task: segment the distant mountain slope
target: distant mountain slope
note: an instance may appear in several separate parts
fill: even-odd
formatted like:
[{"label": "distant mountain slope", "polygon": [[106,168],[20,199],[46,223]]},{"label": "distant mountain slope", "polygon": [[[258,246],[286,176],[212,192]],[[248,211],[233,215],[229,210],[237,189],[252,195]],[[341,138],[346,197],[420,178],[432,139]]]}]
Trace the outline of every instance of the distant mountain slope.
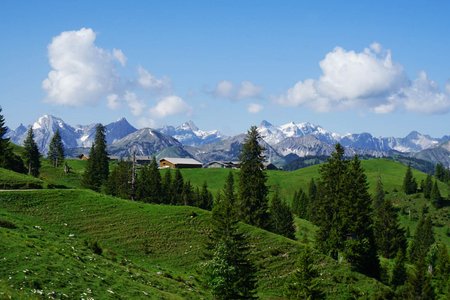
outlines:
[{"label": "distant mountain slope", "polygon": [[171,126],[165,126],[157,130],[167,135],[174,137],[184,145],[191,146],[199,146],[216,142],[222,140],[223,136],[218,130],[206,131],[200,130],[192,121],[188,121],[177,127]]},{"label": "distant mountain slope", "polygon": [[415,154],[414,153],[414,157],[419,159],[426,160],[432,162],[436,164],[439,162],[443,164],[446,168],[450,168],[450,141],[449,141],[442,144],[437,147],[423,150]]}]

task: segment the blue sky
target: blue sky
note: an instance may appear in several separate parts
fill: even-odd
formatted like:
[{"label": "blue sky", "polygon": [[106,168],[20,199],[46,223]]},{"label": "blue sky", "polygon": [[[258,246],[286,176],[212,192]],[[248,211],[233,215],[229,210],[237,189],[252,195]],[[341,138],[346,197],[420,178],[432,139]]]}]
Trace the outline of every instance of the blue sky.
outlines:
[{"label": "blue sky", "polygon": [[404,136],[413,129],[436,136],[449,135],[450,87],[450,1],[296,1],[22,1],[0,1],[1,38],[0,57],[0,102],[8,126],[15,128],[21,123],[29,124],[45,113],[60,117],[70,124],[107,123],[124,116],[136,127],[177,125],[191,118],[201,129],[218,129],[227,134],[239,133],[264,119],[276,124],[308,121],[339,133],[366,132],[386,136]]}]

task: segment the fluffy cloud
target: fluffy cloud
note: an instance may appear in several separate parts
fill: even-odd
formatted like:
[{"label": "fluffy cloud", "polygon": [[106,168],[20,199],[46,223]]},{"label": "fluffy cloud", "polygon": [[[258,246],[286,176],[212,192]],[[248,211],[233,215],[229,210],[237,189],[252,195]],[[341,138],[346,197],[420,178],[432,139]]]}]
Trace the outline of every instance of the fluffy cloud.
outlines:
[{"label": "fluffy cloud", "polygon": [[79,106],[90,103],[95,103],[106,98],[107,95],[114,93],[119,83],[119,77],[116,70],[116,61],[124,65],[126,58],[120,50],[116,50],[111,53],[103,49],[99,48],[95,45],[96,33],[91,29],[87,28],[83,28],[77,31],[67,31],[62,33],[54,38],[48,48],[49,63],[52,69],[42,84],[43,89],[47,92],[47,102],[72,106]]},{"label": "fluffy cloud", "polygon": [[157,78],[148,71],[142,67],[140,65],[138,68],[138,82],[141,87],[155,91],[161,91],[165,89],[168,89],[170,85],[168,78],[164,78],[160,79]]},{"label": "fluffy cloud", "polygon": [[168,96],[161,99],[154,107],[150,109],[150,113],[155,117],[161,118],[172,115],[181,114],[191,114],[192,108],[181,98],[177,96],[171,95],[173,96]]},{"label": "fluffy cloud", "polygon": [[389,97],[389,103],[385,104],[393,109],[385,111],[381,110],[377,107],[375,111],[383,113],[392,111],[396,108],[398,108],[413,112],[429,114],[435,114],[446,113],[450,111],[450,96],[448,92],[446,93],[442,92],[436,82],[430,80],[425,72],[421,72],[416,80],[413,81],[412,84],[403,88],[397,93]]},{"label": "fluffy cloud", "polygon": [[382,110],[388,96],[397,91],[402,87],[408,84],[408,80],[402,66],[392,61],[390,50],[384,50],[380,44],[375,43],[361,52],[348,51],[338,46],[332,51],[319,63],[322,73],[319,79],[308,79],[297,83],[284,94],[276,99],[278,103],[288,106],[306,105],[317,111],[327,111],[335,109],[344,109],[361,106],[378,107]]},{"label": "fluffy cloud", "polygon": [[146,104],[140,99],[138,97],[134,92],[126,91],[124,97],[125,102],[126,102],[131,110],[131,113],[136,116],[137,116],[141,115],[146,107]]},{"label": "fluffy cloud", "polygon": [[[162,95],[170,93],[170,81],[167,77],[157,78],[141,65],[137,69],[137,78],[121,78],[120,73],[127,64],[127,57],[120,49],[106,50],[95,45],[96,34],[91,28],[83,28],[77,31],[69,31],[63,32],[56,36],[48,46],[48,55],[51,68],[47,78],[42,82],[42,86],[47,94],[45,101],[53,104],[73,106],[80,106],[97,103],[106,100],[107,107],[111,109],[117,109],[123,105],[127,106],[133,115],[140,117],[150,105],[142,99],[151,96],[160,100],[152,110],[160,117],[182,112],[191,111],[190,107],[180,98],[175,95],[160,99]],[[151,124],[150,119],[142,118],[141,124]]]},{"label": "fluffy cloud", "polygon": [[250,103],[247,108],[248,112],[254,114],[259,113],[263,108],[263,106],[257,103]]},{"label": "fluffy cloud", "polygon": [[246,99],[257,98],[261,96],[262,88],[256,85],[249,81],[242,81],[239,85],[235,86],[232,82],[225,80],[218,82],[213,92],[216,97],[224,98],[232,100],[239,100]]},{"label": "fluffy cloud", "polygon": [[428,114],[443,113],[450,111],[450,82],[445,86],[445,91],[441,91],[437,84],[428,78],[423,71],[416,80],[410,81],[407,77],[402,66],[392,61],[390,50],[384,50],[380,44],[375,43],[361,52],[347,51],[342,48],[337,47],[331,52],[319,63],[322,73],[319,79],[308,79],[298,82],[283,94],[275,99],[277,103],[287,106],[296,106],[303,105],[321,112],[354,108],[366,107],[377,113],[388,113],[398,110],[408,111]]}]

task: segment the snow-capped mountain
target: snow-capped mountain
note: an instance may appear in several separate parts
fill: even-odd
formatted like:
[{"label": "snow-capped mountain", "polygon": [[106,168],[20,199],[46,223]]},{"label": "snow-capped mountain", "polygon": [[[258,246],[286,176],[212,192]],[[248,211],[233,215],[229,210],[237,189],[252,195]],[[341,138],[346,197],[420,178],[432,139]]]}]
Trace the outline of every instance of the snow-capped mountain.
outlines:
[{"label": "snow-capped mountain", "polygon": [[158,155],[161,151],[170,152],[178,157],[191,157],[189,153],[185,151],[182,145],[179,141],[172,137],[150,128],[143,128],[132,133],[116,141],[108,147],[108,152],[112,155],[123,157],[131,156],[134,153],[139,156],[149,156]]},{"label": "snow-capped mountain", "polygon": [[218,141],[222,139],[223,135],[217,130],[205,131],[199,129],[192,121],[188,121],[177,127],[171,126],[165,126],[157,130],[165,134],[172,136],[184,145],[191,146],[198,146],[213,143]]},{"label": "snow-capped mountain", "polygon": [[[51,139],[57,130],[59,130],[65,149],[78,148],[86,148],[91,146],[94,140],[96,124],[71,126],[66,123],[60,118],[50,115],[44,115],[31,125],[33,129],[34,137],[39,149],[42,154],[46,155]],[[105,126],[107,143],[111,143],[137,130],[127,122],[129,121],[123,118]],[[15,144],[22,145],[27,133],[27,127],[21,124],[19,127],[12,131],[8,132],[8,135]]]}]

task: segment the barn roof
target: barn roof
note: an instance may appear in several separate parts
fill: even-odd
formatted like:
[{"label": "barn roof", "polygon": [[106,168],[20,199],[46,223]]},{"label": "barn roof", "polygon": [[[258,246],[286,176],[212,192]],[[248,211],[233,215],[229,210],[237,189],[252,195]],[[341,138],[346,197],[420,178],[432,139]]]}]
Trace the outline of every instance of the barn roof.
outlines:
[{"label": "barn roof", "polygon": [[202,163],[194,159],[190,158],[176,158],[167,157],[160,159],[160,162],[164,160],[165,160],[175,165],[181,164],[186,165],[184,164],[193,165],[202,165]]}]

